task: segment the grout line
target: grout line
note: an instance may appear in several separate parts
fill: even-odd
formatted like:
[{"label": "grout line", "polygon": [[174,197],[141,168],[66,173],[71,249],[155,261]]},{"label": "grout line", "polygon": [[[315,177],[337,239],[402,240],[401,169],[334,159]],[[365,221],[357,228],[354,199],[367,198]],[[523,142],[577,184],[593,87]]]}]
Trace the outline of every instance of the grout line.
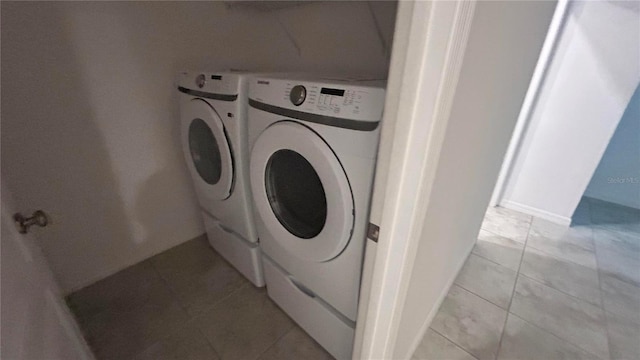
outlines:
[{"label": "grout line", "polygon": [[[496,265],[500,266],[504,268],[512,271],[517,272],[517,270],[515,270],[497,262],[491,259],[489,259],[481,255],[476,253],[472,250],[471,254],[481,258],[490,262]],[[524,253],[524,248],[522,250]]]},{"label": "grout line", "polygon": [[516,274],[516,279],[513,287],[512,292],[507,309],[507,315],[505,318],[502,329],[495,358],[496,360],[502,347],[502,342],[503,342],[506,325],[509,315],[518,282],[519,277],[522,264],[529,237],[533,220],[533,215],[529,220],[529,225],[525,239],[523,250],[520,259],[519,265]]},{"label": "grout line", "polygon": [[[528,246],[532,248],[561,260],[572,263],[587,267],[590,267],[583,264],[578,263],[572,260],[561,258],[556,255],[551,254],[533,245],[528,244]],[[577,244],[565,242],[563,243],[574,246],[590,253],[594,255],[595,257],[595,248],[596,246],[594,242],[593,246],[593,250],[589,249],[586,248]],[[546,237],[545,238],[550,240],[554,242],[555,243],[562,243],[559,241],[557,241],[552,238]],[[593,242],[593,233],[591,236]]]},{"label": "grout line", "polygon": [[[484,231],[496,236],[513,241],[524,246],[525,242],[526,244],[526,238],[524,243],[507,236],[502,235],[486,229],[481,226],[480,230]],[[477,243],[477,238],[476,241]],[[531,224],[530,225],[531,227]]]},{"label": "grout line", "polygon": [[[466,288],[459,284],[454,282],[452,285],[454,285],[477,297],[497,307],[501,310],[508,311],[508,309],[503,307],[503,306],[496,304],[490,300],[487,299]],[[515,287],[515,283],[514,281],[514,285]]]},{"label": "grout line", "polygon": [[156,274],[160,280],[160,281],[164,286],[171,294],[173,299],[184,312],[185,313],[187,322],[191,319],[191,317],[187,309],[183,304],[179,297],[177,295],[173,288],[168,282],[161,274],[152,260],[151,262],[151,266],[153,270]]},{"label": "grout line", "polygon": [[430,327],[428,327],[427,331],[430,330],[441,336],[452,343],[455,346],[471,356],[475,359],[479,359],[478,358],[452,340],[448,338],[448,337],[434,329]]},{"label": "grout line", "polygon": [[598,307],[601,311],[602,309],[600,306],[583,299],[571,294],[565,292],[550,285],[545,283],[541,280],[533,278],[524,274],[518,274],[523,277],[528,279],[534,282],[549,288],[573,299],[589,305],[594,307]]},{"label": "grout line", "polygon": [[[150,261],[151,265],[154,270],[165,286],[169,291],[173,295],[174,299],[178,304],[185,312],[187,316],[187,321],[190,321],[206,313],[219,304],[234,294],[247,286],[251,282],[247,281],[247,284],[243,284],[237,288],[231,291],[230,293],[214,302],[215,303],[210,304],[195,314],[191,314],[191,313],[183,303],[180,298],[177,294],[177,290],[172,286],[166,278],[164,278],[156,266],[155,261]],[[211,250],[215,253],[217,258],[223,260],[227,266],[232,267],[225,259],[211,248]],[[244,276],[240,274],[244,280]]]},{"label": "grout line", "polygon": [[194,318],[200,317],[207,313],[220,304],[249,286],[253,286],[254,285],[247,281],[247,283],[242,285],[235,289],[225,296],[221,298],[217,301],[203,309],[196,314],[192,316],[191,315],[191,319],[196,319]]},{"label": "grout line", "polygon": [[509,312],[508,315],[513,316],[521,320],[530,326],[535,328],[542,332],[555,338],[561,342],[566,343],[587,354],[593,355],[595,357],[601,359],[598,355],[595,354],[590,351],[583,348],[545,329],[521,317],[514,313]]},{"label": "grout line", "polygon": [[217,350],[212,342],[202,331],[199,327],[194,325],[195,328],[198,333],[203,337],[218,359],[222,359],[222,357],[220,353]]},{"label": "grout line", "polygon": [[263,351],[256,357],[256,360],[258,360],[281,340],[295,329],[297,325],[296,323],[292,321],[292,325],[290,329],[285,332],[284,333],[284,334],[279,337]]},{"label": "grout line", "polygon": [[[595,235],[592,227],[592,239],[594,243],[594,253],[596,261],[596,268],[598,280],[598,284],[600,293],[600,304],[602,311],[604,319],[604,327],[606,332],[607,346],[608,353],[610,358],[612,359],[614,358],[610,342],[610,334],[609,323],[606,309],[604,305],[604,297],[605,295],[602,289],[602,276],[599,263],[597,254],[598,250],[597,249],[598,247],[595,243]],[[589,214],[591,219],[590,203],[589,205]]]}]

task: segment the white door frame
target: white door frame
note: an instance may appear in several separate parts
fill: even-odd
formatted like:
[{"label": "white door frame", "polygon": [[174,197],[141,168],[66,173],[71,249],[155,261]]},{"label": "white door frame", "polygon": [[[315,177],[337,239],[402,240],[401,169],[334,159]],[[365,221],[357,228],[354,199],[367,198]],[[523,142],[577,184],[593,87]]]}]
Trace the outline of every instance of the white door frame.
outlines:
[{"label": "white door frame", "polygon": [[526,133],[529,128],[530,120],[540,94],[544,80],[552,61],[558,43],[566,22],[570,0],[559,0],[547,35],[539,58],[519,115],[517,121],[509,146],[505,155],[495,188],[490,201],[490,206],[500,206],[503,199],[517,158],[520,152],[524,139]]},{"label": "white door frame", "polygon": [[388,86],[389,92],[398,91],[397,99],[388,96],[382,126],[382,139],[379,153],[383,154],[379,160],[372,206],[371,221],[380,225],[379,242],[371,275],[366,264],[361,293],[360,312],[354,349],[354,358],[371,359],[392,359],[402,311],[414,262],[424,215],[428,206],[429,195],[435,176],[435,171],[450,112],[475,7],[475,1],[418,1],[414,2],[399,2],[398,13],[394,47]]},{"label": "white door frame", "polygon": [[[370,221],[379,225],[377,239],[368,240],[365,259],[353,358],[372,359],[410,358],[424,334],[417,334],[415,339],[400,341],[401,323],[407,312],[415,309],[406,308],[412,275],[428,209],[438,168],[456,164],[439,164],[452,106],[474,17],[480,18],[478,30],[493,34],[511,29],[498,29],[487,24],[488,16],[487,9],[498,9],[484,4],[482,8],[474,0],[462,1],[415,1],[399,2],[385,108]],[[540,35],[541,26],[548,27],[551,14],[543,9],[526,28],[518,28],[518,24],[511,24],[520,32],[502,47],[502,55],[508,56],[514,41],[522,44],[527,30],[534,31],[532,45],[522,45],[537,57],[544,37]],[[515,123],[518,105],[512,102],[525,98],[525,90],[531,78],[527,74],[533,74],[535,59],[531,60],[512,82],[519,96],[509,97],[508,116]],[[436,307],[429,309],[421,329],[423,333],[437,311]],[[474,68],[474,57],[467,59],[469,71],[480,71],[489,65],[480,61],[480,67]],[[455,279],[456,266],[448,266],[446,274],[433,275]],[[524,7],[514,13],[523,17],[528,16]],[[505,64],[517,64],[517,57],[513,56]],[[490,99],[493,109],[500,106],[496,99]],[[460,255],[450,261],[464,261],[464,254]],[[503,156],[493,148],[492,157]],[[482,41],[492,42],[493,38],[484,37]],[[483,91],[479,83],[474,91]],[[507,120],[495,124],[510,125]],[[453,131],[461,131],[459,122]],[[370,231],[370,236],[376,238],[376,231]],[[463,99],[470,99],[471,94],[464,94]],[[505,17],[497,16],[505,25]],[[478,206],[476,198],[470,205]],[[478,50],[477,36],[474,50]],[[446,288],[439,301],[446,295]],[[501,97],[509,93],[503,90]],[[480,192],[490,189],[485,186]],[[488,202],[490,193],[485,193]]]}]

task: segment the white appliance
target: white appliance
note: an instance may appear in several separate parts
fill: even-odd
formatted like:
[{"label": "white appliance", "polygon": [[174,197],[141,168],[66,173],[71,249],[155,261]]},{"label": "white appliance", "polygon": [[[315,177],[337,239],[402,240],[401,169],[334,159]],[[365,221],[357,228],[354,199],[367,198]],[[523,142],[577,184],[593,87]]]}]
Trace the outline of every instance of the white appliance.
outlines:
[{"label": "white appliance", "polygon": [[179,79],[181,128],[183,149],[187,164],[193,179],[201,208],[209,241],[213,248],[234,266],[256,286],[265,286],[261,260],[261,251],[257,243],[258,239],[254,221],[249,181],[249,151],[247,133],[247,106],[248,74],[228,72],[220,73],[181,73]]},{"label": "white appliance", "polygon": [[303,328],[334,356],[339,359],[351,358],[369,206],[385,94],[383,81],[300,80],[271,77],[256,77],[250,82],[249,99],[249,137],[251,146],[250,176],[268,294],[277,303]]}]

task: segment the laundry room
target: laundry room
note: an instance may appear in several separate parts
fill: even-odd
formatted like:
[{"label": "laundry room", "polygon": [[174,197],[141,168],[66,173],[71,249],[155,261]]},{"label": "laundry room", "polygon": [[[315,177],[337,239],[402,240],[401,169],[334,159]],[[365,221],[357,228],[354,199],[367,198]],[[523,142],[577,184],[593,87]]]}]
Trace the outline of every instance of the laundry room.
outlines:
[{"label": "laundry room", "polygon": [[[181,120],[187,102],[200,97],[206,102],[224,101],[205,92],[236,96],[238,91],[217,93],[215,80],[225,81],[240,73],[294,73],[286,83],[264,75],[280,94],[287,94],[285,105],[269,104],[258,88],[254,94],[254,105],[246,110],[213,110],[224,122],[261,110],[276,120],[299,119],[305,108],[291,103],[294,95],[310,101],[326,101],[328,111],[339,111],[332,101],[338,99],[343,109],[356,103],[353,118],[315,113],[306,117],[308,125],[277,128],[272,136],[292,139],[303,130],[315,133],[318,146],[330,145],[321,153],[339,158],[319,164],[281,152],[279,159],[261,159],[270,170],[298,162],[297,168],[324,166],[346,172],[332,181],[317,170],[296,180],[274,174],[272,192],[295,188],[300,181],[337,185],[316,196],[308,192],[305,204],[293,204],[294,211],[313,217],[324,210],[318,229],[301,230],[297,234],[306,240],[316,236],[323,227],[352,234],[353,225],[338,223],[330,208],[340,206],[346,217],[361,216],[355,222],[363,240],[373,173],[378,136],[379,125],[384,99],[384,83],[389,68],[396,15],[397,1],[27,2],[1,2],[2,89],[2,200],[27,216],[40,209],[46,213],[46,227],[28,229],[75,316],[92,352],[98,359],[159,358],[169,353],[186,358],[282,358],[287,355],[320,358],[345,354],[331,348],[340,332],[332,337],[303,328],[317,318],[295,319],[277,300],[274,304],[263,288],[234,264],[233,255],[214,252],[206,238],[203,211],[209,214],[191,175],[208,171],[184,161],[200,150],[185,133]],[[363,244],[353,255],[344,240],[339,250],[320,247],[305,250],[319,262],[353,256],[355,295],[350,301],[320,299],[309,312],[326,311],[347,325],[347,337],[352,337]],[[348,145],[333,146],[327,135],[345,143],[362,141],[368,153],[343,155]],[[217,154],[238,169],[245,165],[238,157],[242,151],[232,138],[229,154]],[[289,282],[308,295],[321,294],[330,284],[319,285]],[[220,195],[222,201],[250,182],[228,177],[229,194]],[[272,272],[304,267],[300,264],[272,263]],[[219,228],[242,237],[243,232],[225,224],[216,213]],[[250,102],[250,76],[238,82]],[[373,85],[354,85],[344,79],[379,80]],[[366,174],[362,190],[350,171]],[[368,169],[351,159],[350,155],[368,158]],[[217,135],[234,137],[234,131],[222,125]],[[277,219],[285,228],[296,227],[295,220]],[[370,134],[360,139],[334,129]],[[317,269],[331,278],[341,277],[332,270]],[[328,135],[313,127],[330,124]],[[196,111],[194,118],[208,120]],[[197,76],[205,76],[199,88]],[[213,177],[225,177],[224,169]],[[321,323],[327,316],[315,314]],[[321,82],[306,81],[320,76]]]}]

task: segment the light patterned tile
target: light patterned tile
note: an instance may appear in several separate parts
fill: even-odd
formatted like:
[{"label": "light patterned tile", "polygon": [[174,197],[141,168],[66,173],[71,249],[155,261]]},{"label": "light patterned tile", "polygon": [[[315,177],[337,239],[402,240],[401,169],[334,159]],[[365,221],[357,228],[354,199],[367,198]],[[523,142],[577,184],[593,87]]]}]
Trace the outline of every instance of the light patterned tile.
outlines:
[{"label": "light patterned tile", "polygon": [[572,245],[583,248],[592,252],[594,251],[593,232],[591,226],[569,226],[557,224],[550,221],[538,218],[533,218],[531,225],[529,236],[529,241],[538,238],[543,238],[551,240],[563,245]]},{"label": "light patterned tile", "polygon": [[334,358],[299,327],[295,326],[294,328],[266,351],[259,359],[262,360],[299,359],[318,360],[330,360]]},{"label": "light patterned tile", "polygon": [[505,309],[508,308],[515,283],[517,275],[516,271],[507,268],[492,262],[476,255],[471,254],[455,280],[455,284]]},{"label": "light patterned tile", "polygon": [[174,333],[156,343],[135,357],[135,360],[177,360],[181,359],[196,360],[218,360],[219,358],[204,336],[200,333],[198,329],[190,325],[188,325],[183,328],[179,329]]},{"label": "light patterned tile", "polygon": [[267,297],[266,290],[247,285],[216,305],[208,311],[194,319],[195,323],[213,346],[220,359],[257,359],[261,354],[275,343],[294,326],[293,322]]},{"label": "light patterned tile", "polygon": [[433,321],[431,325],[433,329],[471,354],[479,359],[495,359],[506,315],[506,311],[468,291],[458,286],[453,285]]},{"label": "light patterned tile", "polygon": [[611,354],[611,358],[616,360],[620,359],[621,360],[640,359],[640,323],[638,323],[629,318],[615,314],[607,313],[607,322]]},{"label": "light patterned tile", "polygon": [[445,359],[450,360],[476,360],[476,358],[465,351],[446,338],[429,328],[413,356],[411,360],[441,360]]},{"label": "light patterned tile", "polygon": [[517,271],[520,264],[520,262],[525,244],[482,230],[480,230],[476,245],[474,246],[473,253],[480,256],[495,262],[510,269]]},{"label": "light patterned tile", "polygon": [[571,262],[562,260],[532,248],[527,248],[525,252],[519,273],[539,281],[553,288],[586,301],[596,306],[600,306],[601,302],[599,280],[597,270]]},{"label": "light patterned tile", "polygon": [[632,257],[622,256],[617,252],[609,249],[598,247],[596,252],[598,261],[598,265],[601,273],[635,285],[640,287],[640,259],[636,259]]},{"label": "light patterned tile", "polygon": [[606,249],[617,253],[622,256],[632,257],[640,261],[640,233],[622,231],[618,231],[606,229],[594,229],[594,239],[599,250],[600,249]]},{"label": "light patterned tile", "polygon": [[498,360],[539,360],[543,359],[556,360],[597,359],[599,358],[537,327],[532,325],[512,314],[509,314],[505,327],[505,329],[498,356]]},{"label": "light patterned tile", "polygon": [[66,299],[68,305],[80,321],[91,318],[104,311],[119,312],[124,312],[133,309],[138,308],[146,303],[149,299],[151,289],[161,284],[161,280],[149,261],[143,261],[71,294]]},{"label": "light patterned tile", "polygon": [[601,283],[603,300],[603,304],[606,311],[612,313],[628,318],[636,322],[640,323],[640,287],[619,280],[613,277],[605,275],[601,275]]},{"label": "light patterned tile", "polygon": [[482,225],[482,229],[501,236],[523,243],[526,241],[532,217],[512,210],[500,207],[489,207],[485,215],[484,221]]},{"label": "light patterned tile", "polygon": [[517,282],[514,296],[511,307],[510,312],[527,321],[603,359],[608,357],[608,345],[606,333],[606,323],[603,311],[598,307],[560,292],[552,288],[520,275]]},{"label": "light patterned tile", "polygon": [[[597,263],[592,240],[592,234],[590,229],[577,231],[577,230],[566,227],[557,228],[560,225],[552,224],[548,222],[540,223],[544,220],[534,219],[533,224],[527,242],[527,248],[531,247],[560,259],[573,262],[593,269],[597,269]],[[560,230],[563,228],[567,231]]]},{"label": "light patterned tile", "polygon": [[109,309],[89,318],[80,324],[88,342],[98,359],[128,359],[144,350],[185,325],[189,317],[162,282],[157,282],[147,289],[148,298],[143,302],[122,311],[117,308]]},{"label": "light patterned tile", "polygon": [[244,277],[209,246],[207,239],[203,236],[187,242],[153,257],[151,261],[160,275],[167,283],[177,297],[179,301],[191,316],[197,315],[208,309],[232,293],[248,283]]}]

